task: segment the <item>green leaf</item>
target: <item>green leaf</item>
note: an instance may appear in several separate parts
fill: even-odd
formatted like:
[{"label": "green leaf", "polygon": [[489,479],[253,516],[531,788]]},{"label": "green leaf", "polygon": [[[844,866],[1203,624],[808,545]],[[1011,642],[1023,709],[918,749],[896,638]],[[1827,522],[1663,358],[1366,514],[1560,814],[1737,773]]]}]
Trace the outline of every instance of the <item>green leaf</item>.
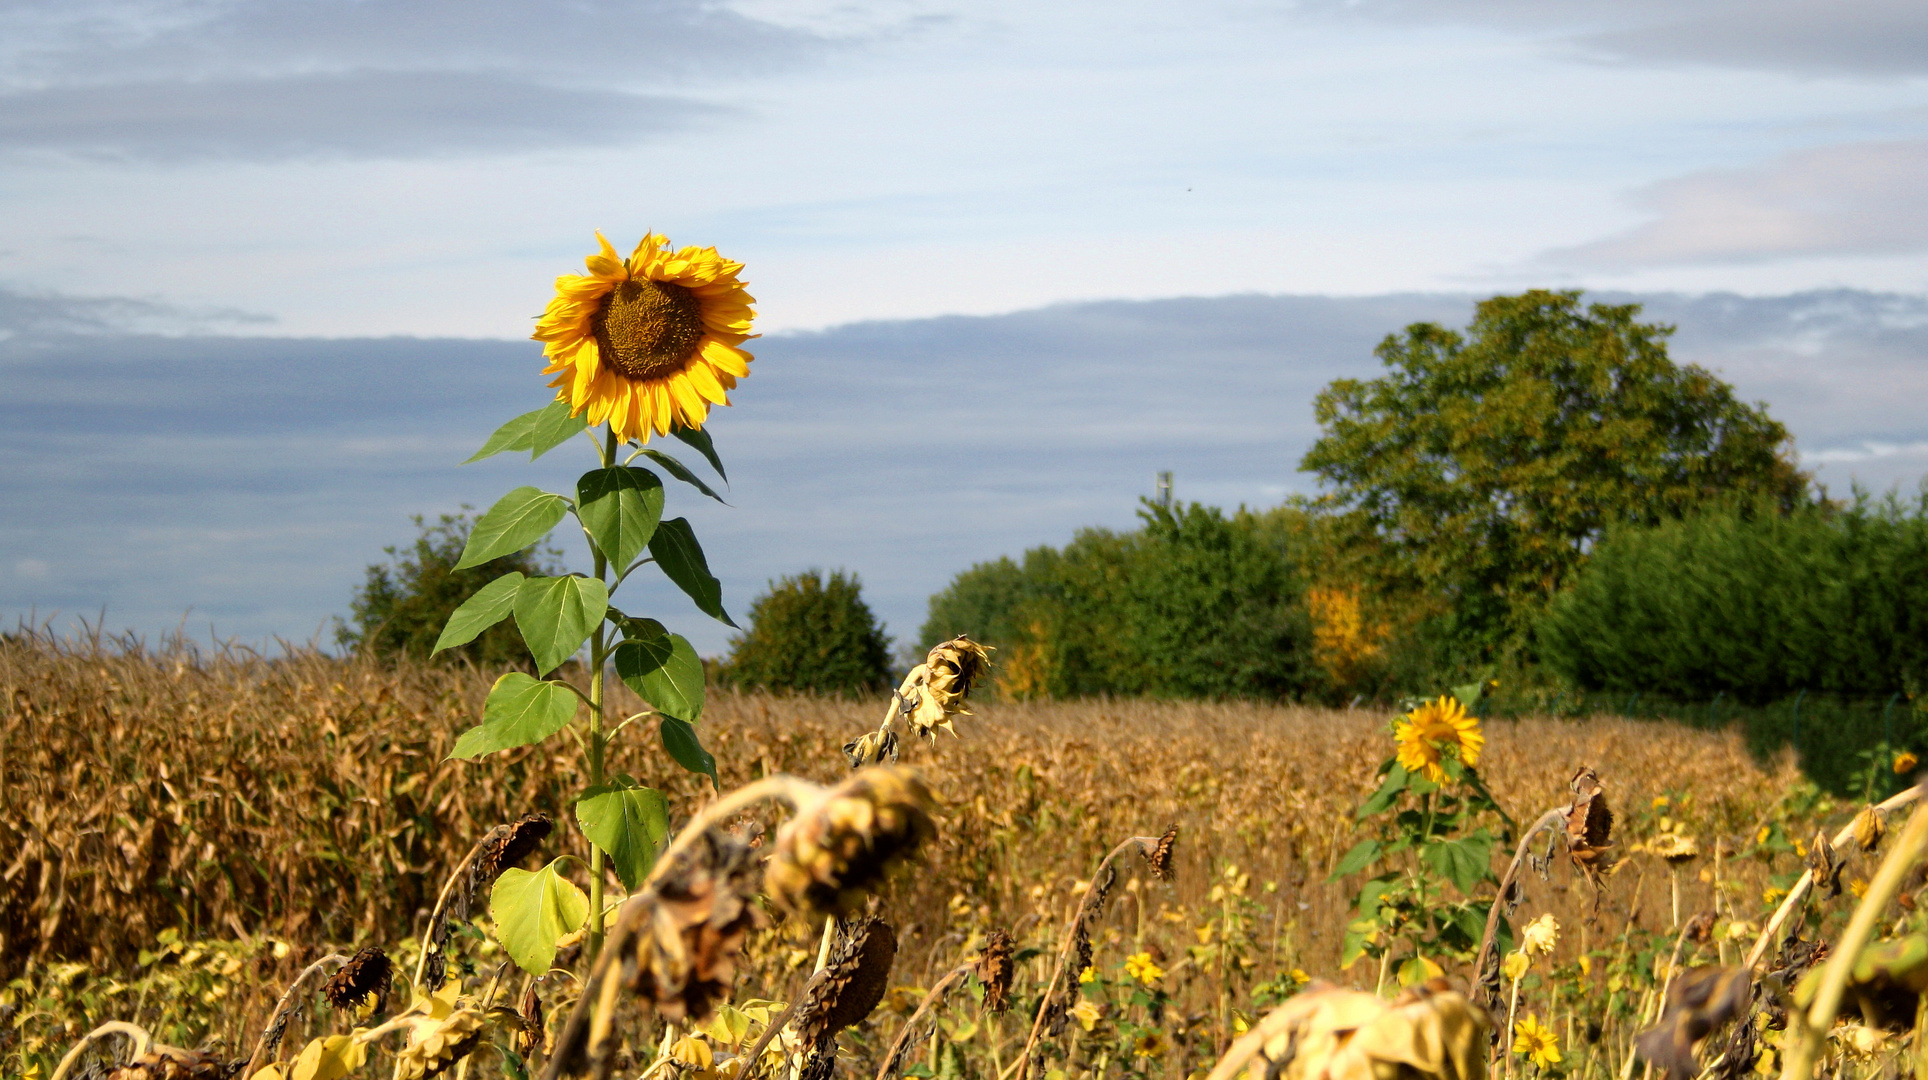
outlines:
[{"label": "green leaf", "polygon": [[605,616],[608,599],[607,588],[601,580],[578,576],[527,578],[518,588],[514,603],[514,613],[519,630],[537,664],[539,673],[547,674],[572,656]]},{"label": "green leaf", "polygon": [[690,484],[717,501],[728,505],[719,495],[678,460],[670,455],[651,449],[646,449],[642,452],[656,462],[678,479]]},{"label": "green leaf", "polygon": [[692,598],[699,609],[731,627],[736,627],[721,604],[721,584],[708,570],[706,559],[687,520],[680,517],[662,522],[649,542],[649,551],[667,576]]},{"label": "green leaf", "polygon": [[589,471],[578,481],[578,516],[598,547],[619,572],[640,556],[657,528],[664,505],[664,494],[660,478],[647,470],[627,466]]},{"label": "green leaf", "polygon": [[714,448],[710,434],[702,428],[688,428],[681,425],[674,425],[671,430],[671,435],[698,450],[727,484],[727,474]]},{"label": "green leaf", "polygon": [[449,757],[467,760],[494,752],[540,742],[568,724],[575,714],[577,698],[573,691],[559,683],[539,681],[522,672],[511,672],[498,679],[485,702],[483,724],[462,733]]},{"label": "green leaf", "polygon": [[627,775],[617,775],[610,783],[589,788],[574,806],[585,837],[610,855],[615,871],[627,889],[634,891],[649,874],[668,832],[668,811],[666,798],[659,792],[643,786]]},{"label": "green leaf", "polygon": [[476,522],[456,569],[462,569],[522,550],[545,537],[566,513],[567,503],[562,497],[530,486],[515,488],[504,496]]},{"label": "green leaf", "polygon": [[1376,919],[1386,894],[1392,889],[1393,880],[1386,878],[1368,880],[1362,887],[1355,906],[1362,919]]},{"label": "green leaf", "polygon": [[559,941],[586,925],[590,904],[581,889],[557,873],[559,859],[532,873],[518,868],[505,869],[490,893],[490,912],[498,938],[518,966],[532,975],[544,975],[553,963]]},{"label": "green leaf", "polygon": [[1387,809],[1408,786],[1410,776],[1405,767],[1395,764],[1386,772],[1386,777],[1377,791],[1356,811],[1356,819],[1362,819],[1380,813]]},{"label": "green leaf", "polygon": [[671,634],[655,619],[627,620],[623,625],[628,638],[614,650],[614,664],[618,676],[630,689],[663,714],[692,723],[699,719],[704,705],[705,679],[701,661],[688,641],[679,635]]},{"label": "green leaf", "polygon": [[684,720],[664,716],[660,725],[661,738],[666,751],[680,765],[692,773],[708,776],[712,781],[714,788],[720,792],[720,783],[717,776],[714,757],[703,748],[693,726]]},{"label": "green leaf", "polygon": [[1369,866],[1379,858],[1381,853],[1381,845],[1377,839],[1367,839],[1354,846],[1343,856],[1328,878],[1329,882],[1336,881],[1350,874],[1358,872]]},{"label": "green leaf", "polygon": [[546,407],[516,417],[503,424],[488,438],[480,449],[462,464],[470,463],[487,458],[504,451],[530,448],[535,422],[547,411]]},{"label": "green leaf", "polygon": [[450,616],[431,654],[468,643],[490,627],[509,615],[512,610],[517,589],[525,577],[520,572],[510,571],[493,580],[461,604]]},{"label": "green leaf", "polygon": [[569,404],[557,401],[534,414],[536,418],[532,425],[530,439],[531,460],[537,459],[586,429],[586,413],[571,417]]},{"label": "green leaf", "polygon": [[1419,852],[1421,860],[1430,870],[1452,882],[1463,893],[1470,893],[1474,886],[1489,875],[1493,838],[1483,830],[1459,839],[1438,841],[1423,845]]}]

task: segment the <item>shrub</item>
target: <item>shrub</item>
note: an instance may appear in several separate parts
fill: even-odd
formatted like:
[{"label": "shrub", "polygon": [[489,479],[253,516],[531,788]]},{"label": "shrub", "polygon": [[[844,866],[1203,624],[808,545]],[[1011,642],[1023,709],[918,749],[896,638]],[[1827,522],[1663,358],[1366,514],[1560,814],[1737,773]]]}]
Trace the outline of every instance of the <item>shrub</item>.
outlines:
[{"label": "shrub", "polygon": [[826,577],[814,569],[772,583],[768,591],[751,604],[749,630],[731,643],[733,651],[725,669],[726,680],[742,687],[852,694],[888,689],[888,637],[861,596],[861,584],[856,575],[837,571]]}]

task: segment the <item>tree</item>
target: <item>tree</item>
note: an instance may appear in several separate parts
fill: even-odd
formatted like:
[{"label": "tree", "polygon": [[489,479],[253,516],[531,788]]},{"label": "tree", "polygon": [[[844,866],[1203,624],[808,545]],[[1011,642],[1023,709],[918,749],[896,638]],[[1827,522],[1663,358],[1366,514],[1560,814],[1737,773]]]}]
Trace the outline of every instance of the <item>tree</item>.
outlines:
[{"label": "tree", "polygon": [[888,690],[888,637],[861,596],[861,585],[856,575],[837,571],[826,577],[814,569],[771,583],[769,590],[750,605],[750,629],[732,642],[733,650],[726,669],[728,681],[740,686],[847,694]]},{"label": "tree", "polygon": [[1793,464],[1790,435],[1759,406],[1738,402],[1731,388],[1704,369],[1672,363],[1664,345],[1673,327],[1638,323],[1639,305],[1580,305],[1580,291],[1533,291],[1481,301],[1465,336],[1425,322],[1386,338],[1375,351],[1389,372],[1376,380],[1337,379],[1317,396],[1315,412],[1324,433],[1301,462],[1329,488],[1320,504],[1343,516],[1361,542],[1378,546],[1381,584],[1431,594],[1441,603],[1456,640],[1486,655],[1515,641],[1611,525],[1660,522],[1729,495],[1753,496],[1790,509],[1805,499],[1808,479]]},{"label": "tree", "polygon": [[[450,614],[488,583],[511,570],[534,576],[560,573],[552,564],[560,552],[533,547],[468,568],[456,569],[475,519],[466,513],[441,515],[435,524],[429,526],[420,514],[412,518],[420,533],[407,554],[394,545],[383,548],[393,563],[368,565],[364,582],[352,596],[350,622],[338,624],[336,636],[339,645],[390,657],[428,658]],[[514,624],[504,621],[493,626],[467,644],[444,652],[443,656],[464,658],[486,668],[529,667],[531,657]]]}]

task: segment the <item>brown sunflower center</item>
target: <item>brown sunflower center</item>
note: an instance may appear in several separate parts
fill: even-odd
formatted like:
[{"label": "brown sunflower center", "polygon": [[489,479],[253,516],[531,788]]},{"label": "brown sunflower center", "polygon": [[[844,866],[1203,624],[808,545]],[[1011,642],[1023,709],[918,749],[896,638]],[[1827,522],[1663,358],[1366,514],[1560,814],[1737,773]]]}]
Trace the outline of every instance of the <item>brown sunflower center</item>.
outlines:
[{"label": "brown sunflower center", "polygon": [[631,380],[658,377],[682,369],[704,332],[699,299],[687,288],[673,283],[653,281],[628,281],[619,285],[607,295],[594,319],[594,331],[603,361]]}]

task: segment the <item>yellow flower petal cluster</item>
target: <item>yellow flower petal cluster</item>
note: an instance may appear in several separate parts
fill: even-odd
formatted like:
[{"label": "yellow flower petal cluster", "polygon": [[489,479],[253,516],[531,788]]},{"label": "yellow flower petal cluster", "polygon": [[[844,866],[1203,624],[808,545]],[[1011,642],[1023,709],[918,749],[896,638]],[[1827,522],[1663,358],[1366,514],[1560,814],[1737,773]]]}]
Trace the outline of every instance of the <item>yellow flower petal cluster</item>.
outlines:
[{"label": "yellow flower petal cluster", "polygon": [[586,258],[587,275],[562,275],[532,338],[542,342],[558,398],[593,426],[608,422],[619,439],[646,442],[652,433],[667,434],[674,425],[700,429],[711,405],[728,405],[727,393],[748,371],[752,355],[738,347],[752,336],[753,300],[737,276],[743,264],[720,257],[714,248],[669,248],[666,236],[647,234],[625,260],[598,231],[599,253]]},{"label": "yellow flower petal cluster", "polygon": [[1522,949],[1531,955],[1540,956],[1548,955],[1553,951],[1558,939],[1558,922],[1551,913],[1545,913],[1528,923],[1524,928],[1522,934]]},{"label": "yellow flower petal cluster", "polygon": [[1125,964],[1126,973],[1141,983],[1149,986],[1165,976],[1166,972],[1156,964],[1148,952],[1142,952],[1127,957]]},{"label": "yellow flower petal cluster", "polygon": [[1557,1036],[1537,1019],[1535,1015],[1529,1014],[1515,1024],[1515,1038],[1511,1049],[1513,1053],[1524,1055],[1538,1067],[1544,1069],[1562,1061]]},{"label": "yellow flower petal cluster", "polygon": [[1507,980],[1517,982],[1529,970],[1531,963],[1531,957],[1523,950],[1515,950],[1507,955],[1502,963],[1502,972]]},{"label": "yellow flower petal cluster", "polygon": [[1442,696],[1423,703],[1396,723],[1394,733],[1397,743],[1396,760],[1410,773],[1419,774],[1436,783],[1445,783],[1446,775],[1441,763],[1449,754],[1466,766],[1476,766],[1485,742],[1478,718],[1467,713],[1462,703],[1450,696]]}]

